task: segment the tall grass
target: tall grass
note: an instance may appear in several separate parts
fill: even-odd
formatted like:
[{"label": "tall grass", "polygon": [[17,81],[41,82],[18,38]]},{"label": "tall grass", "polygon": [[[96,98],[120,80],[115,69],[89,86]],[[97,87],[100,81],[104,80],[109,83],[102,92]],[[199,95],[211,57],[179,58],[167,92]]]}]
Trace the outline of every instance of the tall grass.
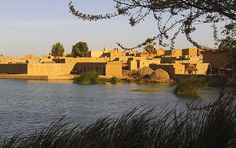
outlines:
[{"label": "tall grass", "polygon": [[107,117],[101,118],[86,127],[81,129],[77,126],[73,127],[68,123],[61,120],[54,122],[48,127],[38,132],[21,137],[17,136],[6,140],[0,145],[3,148],[226,148],[224,147],[232,148],[236,148],[236,106],[232,96],[228,96],[217,100],[216,102],[204,106],[196,105],[189,105],[187,110],[183,111],[178,111],[171,109],[163,109],[157,113],[154,109],[147,109],[135,108],[130,111],[128,111],[119,117]]}]

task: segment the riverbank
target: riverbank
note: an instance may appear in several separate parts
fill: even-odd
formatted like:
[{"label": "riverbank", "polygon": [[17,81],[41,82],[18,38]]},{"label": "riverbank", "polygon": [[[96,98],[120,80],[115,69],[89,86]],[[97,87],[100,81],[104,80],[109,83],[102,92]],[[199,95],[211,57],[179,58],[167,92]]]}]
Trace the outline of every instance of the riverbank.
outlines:
[{"label": "riverbank", "polygon": [[12,79],[27,80],[71,80],[76,76],[72,75],[35,75],[19,74],[0,74],[0,79]]},{"label": "riverbank", "polygon": [[[77,75],[71,75],[73,74],[65,75],[37,75],[19,74],[0,74],[0,79],[11,79],[30,80],[72,80],[75,78],[80,77]],[[224,83],[224,78],[220,76],[216,76],[200,75],[176,75],[167,83],[174,84],[175,84],[175,81],[178,82],[186,78],[195,77],[202,78],[206,78],[208,81],[213,83],[213,85],[219,86],[223,81]],[[130,78],[124,77],[126,78],[119,78],[120,82],[127,83],[137,83],[141,84],[148,83],[160,83],[159,81],[155,82],[154,81],[150,82],[149,81],[134,79],[135,78]],[[112,77],[108,77],[101,75],[99,75],[99,79],[100,79],[104,82],[110,82]]]}]

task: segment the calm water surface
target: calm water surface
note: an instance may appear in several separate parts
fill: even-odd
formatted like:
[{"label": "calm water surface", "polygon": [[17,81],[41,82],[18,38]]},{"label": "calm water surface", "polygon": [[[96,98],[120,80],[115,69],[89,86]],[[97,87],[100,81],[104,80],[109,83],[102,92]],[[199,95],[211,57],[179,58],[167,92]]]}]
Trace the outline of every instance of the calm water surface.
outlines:
[{"label": "calm water surface", "polygon": [[[83,86],[74,84],[70,81],[34,81],[12,80],[0,80],[0,139],[16,134],[24,133],[36,130],[46,126],[53,121],[57,120],[65,116],[65,121],[73,121],[83,126],[101,117],[108,115],[118,115],[127,110],[139,106],[143,106],[156,107],[157,110],[164,106],[175,107],[177,103],[179,108],[184,108],[186,103],[190,103],[189,99],[178,98],[172,93],[174,88],[173,86],[161,85],[146,85],[128,84],[108,85],[110,84],[102,85],[95,85]],[[212,101],[218,96],[217,89],[213,88],[209,88],[201,91],[202,102],[204,103]],[[159,89],[161,92],[151,93],[144,93],[129,91],[140,88],[146,88]]]}]

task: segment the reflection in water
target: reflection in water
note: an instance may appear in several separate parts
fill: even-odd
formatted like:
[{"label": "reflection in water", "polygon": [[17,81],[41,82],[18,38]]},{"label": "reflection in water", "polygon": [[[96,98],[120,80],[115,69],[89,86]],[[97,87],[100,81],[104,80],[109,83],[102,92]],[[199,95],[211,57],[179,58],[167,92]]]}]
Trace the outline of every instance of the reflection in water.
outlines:
[{"label": "reflection in water", "polygon": [[[67,121],[74,121],[82,126],[83,126],[101,117],[108,115],[117,115],[131,108],[139,106],[155,106],[157,110],[166,105],[170,107],[175,107],[178,102],[178,108],[184,108],[186,103],[191,102],[190,100],[186,99],[177,98],[172,92],[174,88],[173,86],[163,85],[152,85],[122,84],[112,85],[108,83],[104,85],[77,85],[72,83],[72,81],[40,81],[4,80],[0,80],[0,139],[8,135],[11,135],[17,133],[23,133],[44,127],[53,121],[54,121],[64,116]],[[210,102],[218,95],[216,89],[212,88],[207,89],[202,91],[203,102]],[[148,93],[129,91],[137,89],[157,89],[161,92]]]},{"label": "reflection in water", "polygon": [[62,83],[66,84],[74,82],[71,80],[26,80],[27,83]]}]

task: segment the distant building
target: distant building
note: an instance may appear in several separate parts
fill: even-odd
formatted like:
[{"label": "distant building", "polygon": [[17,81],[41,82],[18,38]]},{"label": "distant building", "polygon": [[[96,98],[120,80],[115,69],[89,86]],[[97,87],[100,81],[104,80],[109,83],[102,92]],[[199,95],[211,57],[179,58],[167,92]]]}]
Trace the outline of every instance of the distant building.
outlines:
[{"label": "distant building", "polygon": [[165,49],[163,48],[159,48],[161,49],[155,50],[153,54],[157,54],[155,55],[160,57],[165,55]]},{"label": "distant building", "polygon": [[112,77],[114,76],[120,78],[122,77],[122,64],[119,62],[88,62],[90,63],[84,62],[79,62],[77,63],[76,63],[72,71],[72,74],[80,74],[84,72],[90,71],[94,71],[98,72],[99,75],[102,75],[106,77]]},{"label": "distant building", "polygon": [[89,51],[87,56],[89,57],[96,58],[102,57],[102,56],[104,52],[105,51]]},{"label": "distant building", "polygon": [[93,70],[106,77],[111,77],[115,76],[121,78],[122,76],[122,66],[121,62],[110,62],[105,58],[71,58],[67,57],[69,58],[62,58],[51,60],[53,59],[44,58],[40,59],[37,63],[28,63],[24,62],[20,63],[1,63],[0,66],[0,74],[25,74],[31,76],[63,76],[73,74],[80,74],[83,72],[89,71]]},{"label": "distant building", "polygon": [[199,56],[201,51],[199,50],[201,49],[195,48],[189,48],[187,49],[183,49],[182,52],[182,56],[188,58],[196,56]]},{"label": "distant building", "polygon": [[[80,57],[76,58],[72,57],[66,57],[54,58],[49,55],[42,57],[37,57],[33,55],[27,55],[23,57],[10,57],[0,56],[0,74],[22,74],[36,76],[53,76],[53,78],[57,78],[57,76],[74,75],[80,74],[87,71],[97,71],[101,75],[105,77],[110,77],[115,76],[121,78],[123,71],[128,71],[137,70],[146,66],[150,67],[154,70],[159,69],[163,69],[167,71],[171,77],[175,75],[206,75],[209,65],[214,65],[219,66],[223,63],[215,60],[213,54],[207,52],[203,52],[202,50],[195,48],[167,50],[161,48],[155,51],[151,54],[141,52],[133,51],[127,51],[120,49],[116,49],[110,50],[106,48],[104,50],[96,51],[90,51],[86,57]],[[221,58],[223,56],[221,54],[217,54],[217,57]],[[191,68],[193,69],[191,72]]]}]

